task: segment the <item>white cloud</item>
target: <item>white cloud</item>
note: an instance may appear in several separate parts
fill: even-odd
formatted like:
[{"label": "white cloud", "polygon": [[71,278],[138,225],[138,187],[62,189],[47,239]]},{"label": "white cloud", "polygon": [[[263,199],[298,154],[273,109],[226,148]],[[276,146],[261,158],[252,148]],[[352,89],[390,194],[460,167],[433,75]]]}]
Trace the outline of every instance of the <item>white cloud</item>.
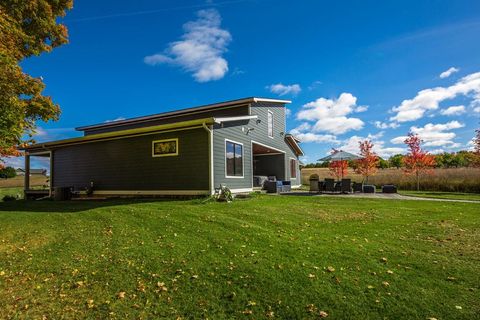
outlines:
[{"label": "white cloud", "polygon": [[381,129],[385,129],[392,128],[394,129],[399,127],[400,126],[399,124],[395,122],[387,123],[379,121],[375,121],[374,124],[376,128]]},{"label": "white cloud", "polygon": [[289,108],[285,108],[285,113],[286,117],[290,117],[291,113],[291,110]]},{"label": "white cloud", "polygon": [[480,101],[480,71],[466,76],[453,85],[448,87],[439,87],[422,90],[412,99],[404,100],[400,106],[392,108],[392,111],[398,113],[389,119],[392,121],[404,122],[413,121],[421,118],[424,116],[425,112],[438,109],[440,103],[443,101],[456,98],[457,96],[473,94],[475,99],[472,103],[477,103],[474,101]]},{"label": "white cloud", "polygon": [[50,128],[46,129],[41,127],[37,127],[35,135],[33,137],[36,143],[41,142],[45,142],[49,141],[65,139],[80,135],[79,134],[79,132],[75,131],[74,128]]},{"label": "white cloud", "polygon": [[188,22],[183,25],[184,33],[180,40],[170,43],[164,53],[151,55],[144,58],[144,62],[149,65],[168,64],[177,65],[192,73],[195,80],[199,82],[206,82],[223,78],[228,71],[228,61],[221,56],[227,51],[227,47],[231,40],[231,35],[228,31],[221,28],[221,17],[218,11],[214,9],[199,10],[197,16],[197,20]]},{"label": "white cloud", "polygon": [[266,87],[269,90],[273,93],[277,94],[281,96],[289,94],[296,95],[301,91],[301,88],[299,84],[285,85],[281,84],[283,83],[279,83],[277,84],[273,84]]},{"label": "white cloud", "polygon": [[319,98],[316,100],[303,105],[302,109],[296,115],[298,120],[303,120],[315,123],[312,128],[313,132],[328,132],[334,134],[342,134],[352,130],[359,130],[363,128],[364,122],[357,118],[350,118],[346,117],[360,108],[360,111],[365,108],[356,105],[357,98],[349,93],[343,93],[336,99],[331,99]]},{"label": "white cloud", "polygon": [[474,112],[479,113],[480,113],[480,105],[479,107],[475,107],[473,110]]},{"label": "white cloud", "polygon": [[466,111],[465,106],[461,105],[457,106],[452,106],[442,110],[439,112],[443,115],[451,116],[455,115],[459,115],[465,113]]},{"label": "white cloud", "polygon": [[117,118],[109,120],[106,120],[103,122],[108,123],[118,121],[125,120],[125,118],[123,117],[117,117]]},{"label": "white cloud", "polygon": [[459,70],[458,68],[452,67],[447,70],[443,72],[438,76],[443,79],[446,78],[447,78],[454,73],[458,72]]},{"label": "white cloud", "polygon": [[374,145],[373,150],[377,155],[385,159],[386,159],[393,155],[406,152],[405,148],[395,147],[385,147],[385,142],[379,138],[384,134],[381,132],[375,135],[370,134],[366,137],[356,136],[355,135],[344,141],[343,140],[343,145],[339,147],[339,149],[356,154],[359,154],[360,150],[359,149],[359,142],[363,141],[367,139],[371,141]]},{"label": "white cloud", "polygon": [[[457,121],[452,121],[444,124],[435,124],[429,123],[422,127],[411,126],[410,131],[415,134],[418,134],[424,143],[423,145],[426,146],[438,147],[442,146],[451,148],[455,148],[461,145],[452,140],[457,136],[454,132],[448,131],[464,127],[464,124]],[[407,136],[399,136],[391,140],[391,143],[396,144],[403,144]]]},{"label": "white cloud", "polygon": [[315,89],[322,84],[322,82],[318,80],[317,80],[313,82],[308,86],[308,90],[310,90],[310,91]]},{"label": "white cloud", "polygon": [[299,133],[295,135],[301,142],[306,143],[312,142],[317,143],[329,143],[338,144],[339,142],[335,136],[333,135],[325,134],[327,135],[316,134],[308,132],[306,133]]}]

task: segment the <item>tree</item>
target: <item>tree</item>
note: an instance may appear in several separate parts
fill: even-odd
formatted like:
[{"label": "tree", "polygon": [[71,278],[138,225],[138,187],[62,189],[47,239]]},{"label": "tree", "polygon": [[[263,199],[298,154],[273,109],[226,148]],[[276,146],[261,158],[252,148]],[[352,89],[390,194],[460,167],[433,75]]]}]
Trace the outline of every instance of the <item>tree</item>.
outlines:
[{"label": "tree", "polygon": [[368,184],[368,177],[374,175],[377,171],[377,167],[379,162],[379,158],[373,150],[373,143],[369,140],[359,141],[360,154],[362,158],[356,161],[357,165],[355,169],[355,172],[362,175]]},{"label": "tree", "polygon": [[389,158],[389,162],[391,167],[395,167],[398,169],[402,167],[403,163],[403,157],[405,157],[401,154],[398,154],[394,155]]},{"label": "tree", "polygon": [[30,0],[26,1],[10,0],[1,0],[0,5],[0,111],[1,116],[0,123],[0,167],[1,165],[1,158],[19,155],[16,147],[32,141],[32,137],[35,132],[37,120],[47,121],[52,120],[57,120],[60,112],[59,106],[53,103],[51,98],[42,94],[45,86],[41,78],[34,78],[23,72],[20,63],[26,58],[46,52],[50,52],[54,48],[67,43],[67,30],[65,26],[57,23],[57,18],[65,16],[66,10],[73,8],[73,0]]},{"label": "tree", "polygon": [[403,159],[403,162],[405,166],[404,173],[415,175],[416,179],[416,184],[417,192],[419,189],[419,180],[421,174],[429,174],[433,173],[432,168],[435,164],[435,160],[434,156],[430,154],[426,151],[421,148],[421,140],[417,134],[409,133],[407,138],[404,142],[408,147],[409,152],[407,154]]},{"label": "tree", "polygon": [[330,174],[333,176],[338,180],[348,174],[348,161],[344,160],[334,160],[336,161],[331,161],[329,165]]},{"label": "tree", "polygon": [[[348,174],[348,161],[346,160],[333,160],[335,161],[330,161],[328,166],[330,171],[330,174],[335,177],[338,180]],[[332,148],[331,155],[335,154],[339,152],[341,151],[334,148]]]},{"label": "tree", "polygon": [[389,163],[388,161],[383,159],[384,158],[379,158],[378,167],[378,168],[383,169],[389,168]]},{"label": "tree", "polygon": [[476,129],[475,132],[476,134],[473,140],[473,146],[474,150],[473,151],[474,157],[473,161],[475,166],[480,167],[480,129]]},{"label": "tree", "polygon": [[9,178],[14,178],[16,176],[16,172],[14,168],[9,166],[2,169],[0,169],[0,177]]}]

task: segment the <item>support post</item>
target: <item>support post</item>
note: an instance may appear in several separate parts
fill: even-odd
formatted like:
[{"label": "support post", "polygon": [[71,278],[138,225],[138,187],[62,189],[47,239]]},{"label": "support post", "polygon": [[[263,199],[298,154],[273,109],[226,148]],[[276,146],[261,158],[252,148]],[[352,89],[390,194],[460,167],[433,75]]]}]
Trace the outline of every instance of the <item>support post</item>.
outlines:
[{"label": "support post", "polygon": [[25,153],[25,168],[24,183],[24,187],[25,197],[26,195],[26,190],[27,192],[30,188],[30,155],[27,153]]},{"label": "support post", "polygon": [[54,158],[53,160],[54,153],[51,151],[49,153],[50,160],[50,164],[49,181],[49,196],[52,197],[53,193],[53,176],[54,178],[53,162]]}]

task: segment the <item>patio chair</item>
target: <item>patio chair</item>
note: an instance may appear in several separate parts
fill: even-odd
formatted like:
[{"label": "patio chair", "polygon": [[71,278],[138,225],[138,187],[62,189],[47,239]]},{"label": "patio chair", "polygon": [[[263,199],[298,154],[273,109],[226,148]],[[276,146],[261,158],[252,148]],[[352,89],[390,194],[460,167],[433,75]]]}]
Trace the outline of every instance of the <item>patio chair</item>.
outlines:
[{"label": "patio chair", "polygon": [[353,182],[353,192],[363,192],[363,183]]},{"label": "patio chair", "polygon": [[342,179],[341,184],[341,192],[346,193],[351,193],[352,191],[351,183],[351,179]]},{"label": "patio chair", "polygon": [[335,192],[335,183],[334,179],[326,178],[324,184],[324,191],[329,192]]}]

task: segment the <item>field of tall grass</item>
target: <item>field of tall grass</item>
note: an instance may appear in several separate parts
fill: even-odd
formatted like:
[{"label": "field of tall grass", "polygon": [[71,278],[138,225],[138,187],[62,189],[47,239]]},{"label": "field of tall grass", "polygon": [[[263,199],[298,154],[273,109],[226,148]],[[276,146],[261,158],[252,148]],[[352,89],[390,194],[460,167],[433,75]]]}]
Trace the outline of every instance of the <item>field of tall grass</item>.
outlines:
[{"label": "field of tall grass", "polygon": [[[433,170],[433,174],[422,176],[420,182],[420,190],[431,191],[464,192],[480,193],[480,168],[438,168]],[[378,170],[377,174],[369,178],[369,183],[374,184],[378,187],[387,184],[393,184],[402,190],[416,190],[416,185],[414,176],[406,175],[402,169],[390,168]],[[309,184],[310,175],[317,174],[321,180],[325,178],[331,178],[330,172],[328,168],[305,168],[301,170],[302,184]],[[354,173],[349,168],[349,172],[346,178],[351,178],[352,181],[361,182],[363,177]]]}]

